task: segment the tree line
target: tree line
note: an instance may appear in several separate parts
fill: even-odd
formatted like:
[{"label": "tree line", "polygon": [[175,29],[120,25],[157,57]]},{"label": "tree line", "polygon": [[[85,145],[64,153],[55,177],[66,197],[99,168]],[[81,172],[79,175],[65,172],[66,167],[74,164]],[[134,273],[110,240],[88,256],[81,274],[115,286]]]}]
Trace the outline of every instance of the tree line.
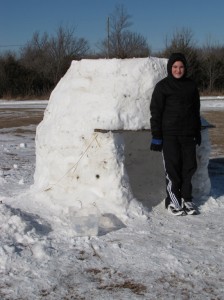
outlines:
[{"label": "tree line", "polygon": [[172,52],[181,52],[185,54],[190,66],[188,73],[198,84],[201,94],[219,94],[224,93],[224,45],[219,45],[208,40],[205,45],[198,47],[193,38],[193,32],[187,28],[183,28],[176,30],[170,38],[166,38],[163,50],[153,53],[145,37],[138,33],[131,31],[130,28],[132,26],[131,17],[126,11],[124,7],[121,5],[116,7],[114,11],[107,20],[107,28],[104,39],[97,44],[98,51],[92,51],[87,40],[76,36],[74,28],[59,26],[54,35],[34,33],[31,39],[25,46],[20,49],[19,53],[7,52],[0,55],[0,98],[8,99],[17,98],[44,98],[48,97],[60,79],[67,72],[72,60],[107,58],[118,58],[123,59],[127,58],[155,56],[168,58]]}]

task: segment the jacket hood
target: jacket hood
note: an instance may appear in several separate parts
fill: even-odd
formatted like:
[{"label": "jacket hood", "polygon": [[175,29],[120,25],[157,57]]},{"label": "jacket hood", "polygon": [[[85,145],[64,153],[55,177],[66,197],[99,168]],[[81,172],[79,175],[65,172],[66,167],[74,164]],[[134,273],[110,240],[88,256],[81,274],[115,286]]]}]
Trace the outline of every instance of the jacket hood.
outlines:
[{"label": "jacket hood", "polygon": [[174,78],[172,74],[172,65],[177,61],[181,61],[183,63],[185,68],[185,72],[182,78],[186,77],[187,71],[187,62],[185,56],[181,53],[172,53],[170,57],[169,58],[167,66],[168,77],[169,75],[170,77]]}]

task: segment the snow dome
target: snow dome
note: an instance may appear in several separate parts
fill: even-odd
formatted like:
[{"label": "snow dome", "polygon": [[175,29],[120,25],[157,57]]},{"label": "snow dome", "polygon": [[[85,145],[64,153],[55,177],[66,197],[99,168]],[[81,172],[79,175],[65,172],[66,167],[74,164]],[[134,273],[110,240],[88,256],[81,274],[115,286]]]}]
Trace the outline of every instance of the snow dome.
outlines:
[{"label": "snow dome", "polygon": [[[42,121],[37,129],[36,140],[36,168],[34,178],[34,186],[39,198],[44,199],[49,206],[54,208],[54,215],[63,218],[65,222],[83,216],[102,216],[108,214],[117,218],[123,222],[130,216],[142,215],[144,208],[135,198],[130,187],[128,176],[124,166],[124,142],[121,130],[139,130],[150,129],[150,116],[149,105],[155,84],[166,75],[166,59],[151,58],[127,59],[123,60],[117,59],[106,59],[73,61],[70,68],[58,84],[52,93]],[[208,155],[209,149],[206,129],[203,134],[203,140],[198,157],[199,168],[194,178],[194,190],[198,197],[205,192],[205,186],[209,188],[209,180],[207,172]]]}]

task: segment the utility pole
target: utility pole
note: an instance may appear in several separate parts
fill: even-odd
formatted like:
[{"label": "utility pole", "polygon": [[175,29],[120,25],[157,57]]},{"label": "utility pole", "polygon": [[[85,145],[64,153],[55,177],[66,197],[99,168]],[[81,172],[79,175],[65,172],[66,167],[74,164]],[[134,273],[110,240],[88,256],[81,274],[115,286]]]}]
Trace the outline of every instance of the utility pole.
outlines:
[{"label": "utility pole", "polygon": [[110,19],[108,16],[107,23],[107,57],[109,60],[110,56],[110,48],[109,44],[110,34]]}]

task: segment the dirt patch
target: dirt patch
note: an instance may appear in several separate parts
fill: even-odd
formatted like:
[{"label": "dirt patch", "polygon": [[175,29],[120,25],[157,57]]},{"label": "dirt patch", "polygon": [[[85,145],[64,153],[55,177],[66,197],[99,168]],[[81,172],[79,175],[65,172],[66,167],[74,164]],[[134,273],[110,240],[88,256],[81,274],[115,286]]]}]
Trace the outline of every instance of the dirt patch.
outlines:
[{"label": "dirt patch", "polygon": [[212,147],[211,157],[215,157],[220,156],[224,156],[224,111],[207,111],[202,113],[202,116],[210,123],[215,126],[215,128],[209,129],[209,135]]},{"label": "dirt patch", "polygon": [[44,113],[44,109],[38,109],[32,108],[28,109],[20,108],[0,108],[0,129],[7,128],[16,127],[27,126],[33,124],[33,125],[37,125],[42,121]]}]

